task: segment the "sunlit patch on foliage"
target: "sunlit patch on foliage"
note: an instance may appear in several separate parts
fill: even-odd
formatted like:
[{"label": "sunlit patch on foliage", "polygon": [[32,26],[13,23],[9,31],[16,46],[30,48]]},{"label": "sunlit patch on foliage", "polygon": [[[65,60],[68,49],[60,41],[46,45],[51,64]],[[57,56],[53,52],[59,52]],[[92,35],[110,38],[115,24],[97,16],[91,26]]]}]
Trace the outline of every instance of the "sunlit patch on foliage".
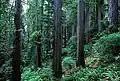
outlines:
[{"label": "sunlit patch on foliage", "polygon": [[85,63],[88,67],[91,63],[92,64],[99,61],[101,59],[94,57],[90,57],[92,56],[88,57],[85,59]]}]

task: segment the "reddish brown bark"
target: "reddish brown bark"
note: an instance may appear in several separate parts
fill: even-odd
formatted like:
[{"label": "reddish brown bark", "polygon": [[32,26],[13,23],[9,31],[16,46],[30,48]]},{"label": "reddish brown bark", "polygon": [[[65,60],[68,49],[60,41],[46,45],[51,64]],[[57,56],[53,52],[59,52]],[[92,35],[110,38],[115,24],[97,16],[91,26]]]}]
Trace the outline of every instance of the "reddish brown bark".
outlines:
[{"label": "reddish brown bark", "polygon": [[85,29],[84,20],[84,0],[78,0],[78,7],[77,20],[77,57],[76,64],[77,68],[79,66],[85,67],[84,53],[84,27]]},{"label": "reddish brown bark", "polygon": [[41,40],[41,35],[39,34],[37,38],[38,43],[37,44],[37,66],[40,67],[42,66],[42,51],[41,47],[42,49]]},{"label": "reddish brown bark", "polygon": [[13,44],[14,48],[13,54],[12,65],[13,72],[12,73],[12,81],[20,81],[21,79],[20,65],[20,52],[21,54],[20,50],[21,46],[20,48],[21,44],[21,37],[20,39],[21,35],[20,33],[21,33],[20,25],[20,21],[21,7],[21,0],[16,0],[15,5],[15,9],[16,9],[14,18],[15,28],[15,39]]},{"label": "reddish brown bark", "polygon": [[62,45],[61,38],[61,29],[62,31],[61,26],[61,0],[53,0],[55,1],[54,6],[55,4],[55,10],[54,14],[55,20],[55,28],[54,33],[55,31],[54,36],[54,48],[53,52],[54,50],[53,57],[53,67],[54,77],[59,78],[63,77],[62,76],[62,72],[61,59],[61,45],[62,47],[61,43]]}]

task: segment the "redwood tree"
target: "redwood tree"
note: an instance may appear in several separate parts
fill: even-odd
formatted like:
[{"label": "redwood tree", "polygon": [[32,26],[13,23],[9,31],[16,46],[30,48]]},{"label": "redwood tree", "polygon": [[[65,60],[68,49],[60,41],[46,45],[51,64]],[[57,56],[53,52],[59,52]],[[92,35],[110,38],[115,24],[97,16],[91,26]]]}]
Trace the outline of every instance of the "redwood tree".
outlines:
[{"label": "redwood tree", "polygon": [[77,20],[77,55],[76,66],[80,66],[85,67],[84,54],[84,27],[85,29],[84,20],[84,0],[78,0],[78,7]]},{"label": "redwood tree", "polygon": [[89,14],[90,10],[89,9],[89,5],[86,5],[85,10],[85,43],[88,44],[89,40],[89,29],[90,25],[89,22],[90,18],[89,20]]},{"label": "redwood tree", "polygon": [[54,50],[53,57],[53,67],[54,77],[59,78],[63,77],[62,76],[62,72],[61,61],[61,45],[62,47],[61,43],[62,45],[61,38],[61,0],[54,0],[54,15],[55,19],[54,17],[55,21],[54,36],[54,48],[53,52]]},{"label": "redwood tree", "polygon": [[118,17],[118,0],[110,0],[108,1],[109,5],[109,14],[108,12],[109,16],[109,22],[112,27],[111,26],[110,32],[116,32],[117,31]]},{"label": "redwood tree", "polygon": [[[36,25],[38,33],[37,40],[37,61],[36,59],[37,63],[36,61],[38,67],[41,67],[42,65],[42,59],[41,61],[42,57],[42,51],[41,38],[42,37],[40,31],[41,28],[39,28],[38,23],[38,16],[37,12],[38,8],[38,0],[35,0],[36,4]],[[43,5],[42,4],[42,6],[43,6]],[[40,21],[40,23],[41,23],[41,22]],[[42,25],[41,24],[41,26],[42,26]]]},{"label": "redwood tree", "polygon": [[15,13],[14,17],[15,31],[15,37],[13,45],[14,46],[13,53],[12,65],[13,69],[12,76],[12,81],[20,81],[21,79],[20,65],[20,57],[21,51],[20,53],[21,46],[20,48],[21,44],[21,37],[20,39],[21,35],[20,22],[21,8],[21,0],[16,0],[15,3]]}]

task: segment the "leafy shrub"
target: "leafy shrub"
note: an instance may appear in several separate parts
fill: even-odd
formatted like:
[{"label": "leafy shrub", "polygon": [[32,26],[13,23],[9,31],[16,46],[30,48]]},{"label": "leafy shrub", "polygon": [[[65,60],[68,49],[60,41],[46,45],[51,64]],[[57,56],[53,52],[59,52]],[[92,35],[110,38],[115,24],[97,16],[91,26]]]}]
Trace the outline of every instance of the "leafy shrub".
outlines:
[{"label": "leafy shrub", "polygon": [[[67,47],[62,49],[62,55],[63,57],[68,56],[72,56],[70,57],[76,58],[76,54],[77,46],[77,40],[76,36],[72,36],[69,40],[67,44]],[[84,50],[85,54],[89,54],[89,53],[91,46],[92,45],[84,45]]]},{"label": "leafy shrub", "polygon": [[112,64],[106,67],[102,68],[101,67],[101,66],[96,69],[84,68],[86,69],[80,68],[79,70],[75,71],[73,71],[73,72],[69,74],[64,76],[62,81],[119,81],[120,79],[120,66],[117,64]]},{"label": "leafy shrub", "polygon": [[63,58],[69,55],[73,56],[71,55],[72,53],[70,52],[74,51],[69,48],[62,48],[62,56]]},{"label": "leafy shrub", "polygon": [[74,61],[72,57],[65,57],[62,62],[62,66],[64,70],[64,68],[69,69],[72,67],[70,66],[76,66],[74,65],[75,63],[75,59]]},{"label": "leafy shrub", "polygon": [[[0,45],[0,81],[3,80],[1,81],[11,79],[12,65],[12,49],[8,47],[5,43],[2,43],[2,45]],[[1,46],[2,46],[2,47],[1,48]]]},{"label": "leafy shrub", "polygon": [[84,45],[84,49],[85,55],[90,55],[92,46],[92,44],[87,44],[89,45]]},{"label": "leafy shrub", "polygon": [[94,63],[98,63],[100,59],[99,58],[88,56],[90,57],[85,58],[85,62],[86,66],[90,67],[94,67],[93,66]]},{"label": "leafy shrub", "polygon": [[22,81],[53,81],[52,70],[51,71],[50,67],[44,68],[37,68],[39,69],[35,71],[33,67],[31,68],[26,68],[28,67],[24,68],[22,75]]},{"label": "leafy shrub", "polygon": [[63,59],[67,57],[68,56],[72,56],[70,57],[76,58],[76,48],[77,50],[76,45],[76,36],[72,36],[71,38],[70,36],[69,42],[68,40],[67,47],[66,48],[62,48],[62,57]]},{"label": "leafy shrub", "polygon": [[2,81],[4,80],[2,79],[7,80],[11,79],[12,75],[11,77],[12,73],[12,67],[11,62],[12,64],[12,59],[7,60],[9,61],[5,61],[5,62],[0,68],[0,81],[2,80]]},{"label": "leafy shrub", "polygon": [[106,60],[113,61],[115,56],[119,55],[120,51],[120,34],[119,33],[115,33],[113,34],[109,34],[111,35],[101,37],[100,39],[96,41],[96,42],[93,46],[92,50],[93,54],[98,55],[100,57],[104,58]]},{"label": "leafy shrub", "polygon": [[76,44],[77,37],[76,36],[72,36],[72,38],[71,36],[68,42],[68,47],[72,49],[77,49]]}]

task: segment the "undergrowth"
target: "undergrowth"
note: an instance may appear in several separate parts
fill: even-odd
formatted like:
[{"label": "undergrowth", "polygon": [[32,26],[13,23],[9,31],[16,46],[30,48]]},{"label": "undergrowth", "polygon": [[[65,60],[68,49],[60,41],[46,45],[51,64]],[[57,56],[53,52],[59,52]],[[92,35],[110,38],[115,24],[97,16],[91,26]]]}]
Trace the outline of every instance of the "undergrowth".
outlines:
[{"label": "undergrowth", "polygon": [[87,67],[83,69],[84,68],[78,69],[80,70],[75,70],[71,72],[68,73],[70,74],[66,74],[63,78],[62,81],[120,81],[120,66],[117,64],[111,64],[103,68],[100,66],[96,68],[97,69]]},{"label": "undergrowth", "polygon": [[[119,65],[120,59],[120,35],[119,33],[115,33],[107,36],[108,35],[103,36],[99,39],[93,44],[92,45],[90,44],[84,46],[85,56],[86,56],[85,58],[86,68],[80,68],[82,67],[77,68],[75,67],[76,45],[76,37],[73,37],[69,40],[68,45],[66,48],[63,48],[62,55],[62,61],[63,75],[61,81],[120,81],[120,63]],[[46,66],[50,66],[48,67],[39,68],[36,70],[32,67],[30,68],[26,67],[23,69],[22,78],[23,81],[53,81],[53,76],[52,71],[50,65],[46,65]]]}]

